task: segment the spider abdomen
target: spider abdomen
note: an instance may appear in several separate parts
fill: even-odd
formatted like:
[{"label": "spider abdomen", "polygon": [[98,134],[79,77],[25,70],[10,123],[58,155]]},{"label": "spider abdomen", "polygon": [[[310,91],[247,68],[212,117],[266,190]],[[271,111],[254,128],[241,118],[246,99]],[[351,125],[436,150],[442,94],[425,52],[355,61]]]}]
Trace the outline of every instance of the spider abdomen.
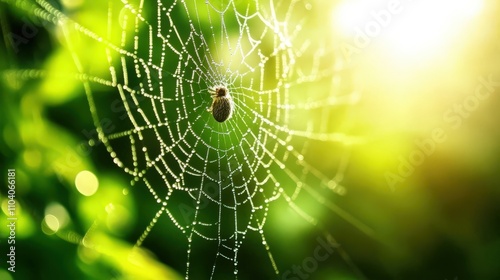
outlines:
[{"label": "spider abdomen", "polygon": [[223,122],[230,118],[232,114],[234,104],[228,90],[225,86],[220,85],[213,88],[209,89],[209,91],[213,99],[212,104],[208,111],[212,112],[214,119],[219,122]]},{"label": "spider abdomen", "polygon": [[222,96],[224,97],[214,97],[211,109],[214,119],[219,122],[223,122],[231,117],[232,113],[233,106],[232,101],[230,97]]}]

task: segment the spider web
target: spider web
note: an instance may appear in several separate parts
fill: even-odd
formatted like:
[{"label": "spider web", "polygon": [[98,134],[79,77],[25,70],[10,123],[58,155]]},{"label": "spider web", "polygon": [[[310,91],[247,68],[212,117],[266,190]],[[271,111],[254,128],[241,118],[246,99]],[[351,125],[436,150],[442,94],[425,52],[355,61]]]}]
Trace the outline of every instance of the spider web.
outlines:
[{"label": "spider web", "polygon": [[[136,246],[143,246],[158,221],[173,223],[187,240],[185,278],[218,278],[230,274],[238,275],[238,255],[248,235],[255,235],[260,240],[269,260],[269,266],[277,276],[280,271],[267,241],[264,226],[274,202],[282,200],[309,222],[315,225],[319,222],[297,203],[301,196],[306,196],[351,221],[355,221],[326,198],[332,193],[343,195],[346,191],[341,183],[348,164],[347,147],[357,140],[348,136],[349,124],[346,114],[359,97],[352,89],[342,83],[342,61],[324,28],[318,28],[328,16],[319,3],[298,0],[268,1],[125,1],[109,1],[101,10],[107,21],[106,29],[92,28],[91,20],[72,16],[71,12],[43,0],[16,2],[34,14],[58,27],[80,74],[100,143],[104,144],[114,163],[133,178],[131,190],[147,190],[156,209],[147,227],[137,241]],[[211,105],[210,88],[225,85],[234,99],[233,117],[219,124],[207,110]],[[103,61],[107,66],[105,71],[98,70]]]}]

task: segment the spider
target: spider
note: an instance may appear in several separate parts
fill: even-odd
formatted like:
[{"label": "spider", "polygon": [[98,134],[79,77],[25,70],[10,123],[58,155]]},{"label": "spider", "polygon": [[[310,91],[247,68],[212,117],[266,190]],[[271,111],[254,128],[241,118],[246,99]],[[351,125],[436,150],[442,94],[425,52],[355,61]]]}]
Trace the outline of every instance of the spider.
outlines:
[{"label": "spider", "polygon": [[213,100],[212,104],[208,111],[211,112],[215,120],[222,123],[231,117],[234,105],[231,97],[228,90],[225,86],[220,85],[213,88],[210,88],[209,91]]}]

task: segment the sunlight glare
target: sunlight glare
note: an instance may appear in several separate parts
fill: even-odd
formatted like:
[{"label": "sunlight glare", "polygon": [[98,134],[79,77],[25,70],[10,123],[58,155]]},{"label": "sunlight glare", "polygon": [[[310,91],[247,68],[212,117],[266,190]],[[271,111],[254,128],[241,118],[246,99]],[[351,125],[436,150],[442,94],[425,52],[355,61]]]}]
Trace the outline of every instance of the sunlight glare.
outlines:
[{"label": "sunlight glare", "polygon": [[448,44],[452,43],[456,36],[463,36],[464,29],[470,20],[481,14],[484,5],[483,0],[442,0],[438,1],[426,0],[415,1],[379,0],[372,1],[360,0],[343,1],[332,13],[332,27],[346,37],[345,42],[360,50],[374,43],[379,43],[388,53],[396,55],[400,54],[409,58],[418,55],[437,53]]},{"label": "sunlight glare", "polygon": [[402,12],[392,28],[388,29],[386,34],[385,43],[391,53],[402,54],[406,56],[428,54],[438,54],[441,49],[453,41],[454,37],[461,34],[467,21],[479,14],[482,8],[482,0],[464,0],[460,1],[446,0],[436,1],[426,0],[413,3]]}]

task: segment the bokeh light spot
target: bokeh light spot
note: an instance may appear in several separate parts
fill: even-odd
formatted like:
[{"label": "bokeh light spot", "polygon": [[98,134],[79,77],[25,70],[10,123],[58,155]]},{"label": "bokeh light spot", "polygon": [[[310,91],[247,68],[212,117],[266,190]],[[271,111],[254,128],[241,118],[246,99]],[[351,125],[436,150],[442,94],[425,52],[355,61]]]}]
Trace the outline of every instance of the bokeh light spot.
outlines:
[{"label": "bokeh light spot", "polygon": [[69,214],[68,213],[66,209],[61,204],[57,203],[51,203],[46,207],[45,212],[46,217],[50,215],[50,216],[54,216],[58,221],[59,225],[59,228],[62,228],[66,226],[70,220]]},{"label": "bokeh light spot", "polygon": [[45,216],[42,222],[42,230],[45,234],[50,235],[57,233],[60,228],[60,224],[58,218],[53,215],[49,215],[51,214]]},{"label": "bokeh light spot", "polygon": [[96,192],[98,188],[98,179],[92,172],[85,170],[78,173],[75,179],[75,184],[78,191],[82,194],[86,196],[91,196],[96,193]]}]

